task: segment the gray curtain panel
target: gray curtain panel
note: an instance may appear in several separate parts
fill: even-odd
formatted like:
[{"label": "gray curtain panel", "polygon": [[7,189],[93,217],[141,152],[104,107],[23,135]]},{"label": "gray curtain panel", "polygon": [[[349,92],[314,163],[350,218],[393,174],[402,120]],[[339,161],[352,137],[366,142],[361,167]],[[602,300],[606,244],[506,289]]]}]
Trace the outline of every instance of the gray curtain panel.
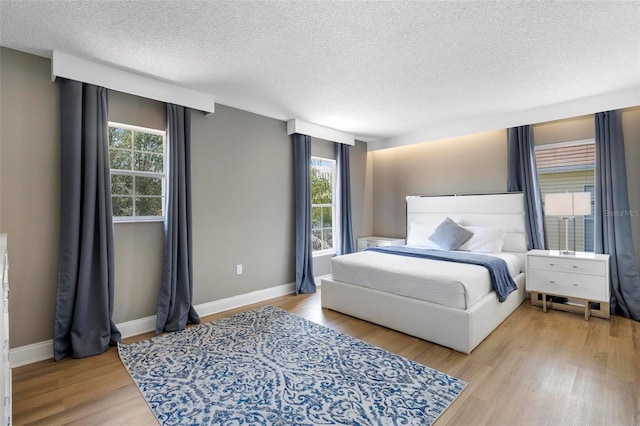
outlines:
[{"label": "gray curtain panel", "polygon": [[200,324],[200,319],[192,304],[193,298],[192,235],[191,184],[190,144],[191,126],[191,109],[167,103],[167,126],[166,139],[168,154],[167,170],[168,174],[166,186],[167,195],[166,210],[164,225],[164,246],[161,284],[158,301],[156,335],[166,331],[182,331],[188,323]]},{"label": "gray curtain panel", "polygon": [[295,133],[293,137],[294,159],[295,203],[296,237],[296,294],[314,293],[316,289],[313,272],[311,217],[311,180],[310,176],[311,146],[311,136]]},{"label": "gray curtain panel", "polygon": [[595,184],[595,252],[610,254],[611,297],[610,302],[611,313],[620,315],[640,321],[640,276],[632,238],[630,217],[633,213],[629,207],[624,145],[620,114],[619,111],[609,111],[595,114],[596,173]]},{"label": "gray curtain panel", "polygon": [[337,231],[337,240],[336,255],[354,253],[354,246],[352,224],[351,193],[350,188],[350,167],[349,154],[350,146],[342,143],[335,143],[336,173],[336,193],[337,197],[336,201]]},{"label": "gray curtain panel", "polygon": [[525,220],[528,249],[545,249],[547,245],[546,236],[544,232],[544,215],[535,159],[533,133],[530,125],[526,125],[508,129],[508,179],[507,186],[508,192],[523,192],[525,205]]},{"label": "gray curtain panel", "polygon": [[61,116],[61,212],[56,307],[55,311],[53,348],[55,360],[60,360],[68,356],[80,358],[102,353],[120,340],[120,333],[112,320],[114,293],[114,251],[108,144],[107,103],[107,89],[71,80],[59,79]]}]

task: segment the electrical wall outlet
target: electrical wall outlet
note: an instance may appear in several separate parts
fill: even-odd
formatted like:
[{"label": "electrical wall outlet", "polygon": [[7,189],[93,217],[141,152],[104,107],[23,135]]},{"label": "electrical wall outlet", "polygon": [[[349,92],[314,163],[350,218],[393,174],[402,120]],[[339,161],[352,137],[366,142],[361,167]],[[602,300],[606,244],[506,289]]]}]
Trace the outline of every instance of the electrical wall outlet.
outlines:
[{"label": "electrical wall outlet", "polygon": [[237,275],[241,275],[243,272],[243,266],[242,264],[238,264],[237,266],[236,264],[236,273]]}]

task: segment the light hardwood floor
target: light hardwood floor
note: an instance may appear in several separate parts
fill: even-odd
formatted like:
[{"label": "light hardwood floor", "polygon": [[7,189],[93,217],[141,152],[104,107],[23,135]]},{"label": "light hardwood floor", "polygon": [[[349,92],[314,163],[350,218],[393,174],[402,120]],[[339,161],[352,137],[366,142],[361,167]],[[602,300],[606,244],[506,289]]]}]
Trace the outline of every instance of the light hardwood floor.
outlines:
[{"label": "light hardwood floor", "polygon": [[[541,308],[530,306],[528,299],[511,316],[468,356],[437,345],[347,316],[321,308],[319,294],[299,296],[285,296],[262,303],[204,318],[207,322],[256,306],[273,305],[469,382],[467,388],[437,421],[435,425],[640,425],[640,323],[614,316],[609,320],[595,318],[585,321],[581,315],[557,311],[542,312]],[[13,369],[13,412],[15,425],[34,424],[60,425],[65,424],[93,425],[98,424],[139,425],[155,425],[156,420],[120,361],[114,347],[104,354],[86,359],[67,359],[60,362],[46,361]],[[151,337],[147,334],[124,340],[129,342]]]}]

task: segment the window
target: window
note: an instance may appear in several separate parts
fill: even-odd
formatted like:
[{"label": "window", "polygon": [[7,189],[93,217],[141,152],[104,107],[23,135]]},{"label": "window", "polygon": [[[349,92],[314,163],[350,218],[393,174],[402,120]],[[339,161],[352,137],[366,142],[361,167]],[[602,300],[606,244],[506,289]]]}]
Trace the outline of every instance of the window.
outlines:
[{"label": "window", "polygon": [[312,219],[312,249],[314,254],[334,252],[333,224],[335,215],[334,192],[335,161],[328,159],[312,157],[310,174],[311,174]]},{"label": "window", "polygon": [[591,193],[591,214],[588,216],[583,216],[584,238],[584,252],[594,252],[595,250],[594,246],[595,240],[595,218],[594,214],[595,198],[595,184],[587,184],[583,186],[583,191]]},{"label": "window", "polygon": [[[594,232],[593,209],[594,198],[593,193],[595,174],[595,146],[594,139],[535,146],[535,150],[538,178],[543,199],[546,193],[581,192],[591,192],[592,212],[591,216],[577,217],[568,223],[569,227],[568,238],[570,250],[583,251],[593,251]],[[545,230],[550,250],[565,250],[565,222],[558,216],[545,216]]]},{"label": "window", "polygon": [[111,186],[113,213],[114,221],[134,221],[157,220],[164,216],[166,150],[165,145],[165,132],[115,123],[109,123],[109,151],[111,175]]}]

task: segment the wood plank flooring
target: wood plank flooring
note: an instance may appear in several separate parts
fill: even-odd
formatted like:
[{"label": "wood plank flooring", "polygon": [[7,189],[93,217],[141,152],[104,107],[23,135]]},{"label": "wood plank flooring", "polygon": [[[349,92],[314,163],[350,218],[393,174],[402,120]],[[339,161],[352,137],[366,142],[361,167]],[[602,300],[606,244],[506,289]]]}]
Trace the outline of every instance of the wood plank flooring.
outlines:
[{"label": "wood plank flooring", "polygon": [[[470,383],[460,396],[436,422],[436,426],[453,425],[553,425],[640,426],[640,323],[615,316],[608,320],[596,318],[585,321],[581,315],[557,311],[542,312],[541,308],[530,306],[528,299],[511,316],[468,356],[422,340],[322,308],[319,294],[299,296],[287,296],[204,318],[203,321],[210,321],[258,306],[273,305],[464,380]],[[104,354],[86,359],[67,359],[60,362],[45,361],[13,369],[13,425],[41,424],[52,425],[72,424],[83,425],[156,425],[155,418],[120,361],[114,347]],[[151,337],[151,333],[123,340],[129,342]]]}]

